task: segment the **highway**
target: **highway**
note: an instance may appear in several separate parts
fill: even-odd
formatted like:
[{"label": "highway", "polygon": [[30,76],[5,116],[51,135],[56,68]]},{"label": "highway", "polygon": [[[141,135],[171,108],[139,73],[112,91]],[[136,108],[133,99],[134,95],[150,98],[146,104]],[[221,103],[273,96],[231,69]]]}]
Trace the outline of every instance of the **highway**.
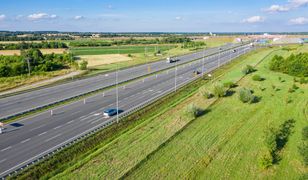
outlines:
[{"label": "highway", "polygon": [[[94,128],[100,127],[109,122],[113,118],[106,118],[101,114],[104,109],[116,107],[116,87],[104,92],[104,95],[100,93],[88,98],[86,102],[82,100],[78,101],[53,109],[53,116],[50,111],[45,111],[39,114],[31,116],[5,126],[4,133],[0,135],[0,177],[3,177],[12,172],[24,166],[56,149],[63,144],[69,142]],[[196,78],[192,71],[197,70],[202,72],[202,68],[207,73],[226,63],[240,55],[252,50],[250,46],[238,47],[236,54],[231,50],[221,54],[208,57],[204,60],[200,60],[184,65],[171,64],[175,67],[167,71],[162,72],[157,75],[153,75],[140,80],[131,82],[125,85],[119,86],[118,90],[119,98],[119,108],[125,112],[129,112],[130,109],[137,107],[147,101],[151,101],[164,95],[175,90],[175,83],[177,86],[186,84]]]},{"label": "highway", "polygon": [[[114,85],[115,81],[115,72],[109,72],[111,73],[104,74],[89,78],[85,79],[78,80],[63,84],[41,89],[12,96],[4,98],[0,98],[0,120],[7,118],[29,111],[65,100],[90,92],[104,88]],[[118,73],[118,78],[120,83],[135,79],[149,74],[148,67],[150,67],[151,73],[156,72],[167,69],[173,66],[173,64],[167,63],[165,59],[160,61],[146,64],[122,70]],[[238,46],[241,44],[229,44],[224,46],[215,48],[208,49],[207,50],[185,55],[179,57],[180,60],[178,64],[183,64],[209,55],[214,54],[232,47]]]}]

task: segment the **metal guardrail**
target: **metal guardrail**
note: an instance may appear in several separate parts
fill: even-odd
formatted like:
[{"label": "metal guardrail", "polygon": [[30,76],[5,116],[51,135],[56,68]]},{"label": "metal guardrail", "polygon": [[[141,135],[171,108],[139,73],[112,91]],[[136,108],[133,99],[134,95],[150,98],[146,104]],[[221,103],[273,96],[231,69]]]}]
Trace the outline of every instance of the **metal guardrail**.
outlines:
[{"label": "metal guardrail", "polygon": [[[28,167],[40,161],[49,157],[63,149],[82,140],[90,135],[94,134],[98,131],[103,129],[113,124],[117,123],[117,117],[112,117],[112,118],[86,131],[69,139],[50,149],[41,153],[37,156],[33,157],[22,163],[20,167],[16,167],[16,166],[0,174],[1,179],[5,179],[7,177],[11,176]],[[121,120],[135,112],[136,112],[151,104],[168,95],[174,92],[175,89],[172,88],[144,102],[137,106],[130,109],[123,113],[119,114],[119,120]],[[192,78],[178,85],[178,88],[181,88],[187,84],[192,82],[204,76],[200,75],[199,75],[197,76]],[[238,57],[236,56],[231,59],[230,60],[220,64],[220,68],[223,65],[228,63],[234,59]],[[207,71],[207,73],[211,72],[217,68],[218,67],[213,67]],[[243,52],[238,56],[243,55],[245,53]]]}]

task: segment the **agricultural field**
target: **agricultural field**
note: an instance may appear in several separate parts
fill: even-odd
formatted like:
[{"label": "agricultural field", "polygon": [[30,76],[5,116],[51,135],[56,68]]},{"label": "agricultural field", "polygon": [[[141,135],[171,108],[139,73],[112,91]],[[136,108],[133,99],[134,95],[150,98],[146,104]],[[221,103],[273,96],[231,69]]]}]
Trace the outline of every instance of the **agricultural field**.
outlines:
[{"label": "agricultural field", "polygon": [[[250,179],[279,179],[284,176],[288,179],[297,179],[308,170],[303,167],[297,148],[301,139],[301,130],[307,124],[308,110],[308,85],[295,82],[291,76],[270,71],[268,67],[269,62],[275,54],[286,56],[292,53],[302,52],[306,47],[295,47],[292,51],[280,50],[278,48],[266,49],[243,56],[238,60],[223,68],[223,75],[215,77],[212,81],[205,84],[194,95],[183,102],[146,121],[108,144],[98,149],[68,169],[53,178],[58,179],[93,178],[97,177],[106,178],[118,178],[125,177],[129,179],[160,179],[195,178],[204,179],[210,177],[214,179],[239,179],[243,177]],[[267,169],[260,168],[259,158],[266,147],[263,142],[264,130],[270,126],[278,126],[290,119],[294,119],[295,123],[288,141],[283,149],[279,152],[280,160]],[[231,82],[237,82],[238,87],[231,90],[227,97],[206,99],[202,93],[206,88],[210,92],[214,84],[219,83]],[[238,97],[238,92],[243,87],[250,88],[259,99],[257,103],[251,104],[243,104]],[[196,119],[186,115],[187,107],[190,103],[204,110],[204,114]],[[258,70],[250,75],[244,76],[241,69],[248,64],[253,66]],[[256,74],[263,76],[263,81],[253,81],[252,76]],[[299,87],[293,93],[288,92],[294,83]]]},{"label": "agricultural field", "polygon": [[141,53],[145,53],[145,49],[147,49],[147,53],[154,53],[158,51],[158,50],[165,51],[177,47],[174,45],[161,45],[153,46],[155,45],[149,46],[151,45],[147,46],[139,45],[141,46],[122,46],[116,47],[118,46],[106,47],[85,47],[71,48],[70,50],[73,54],[77,56],[84,55],[93,55],[112,54],[128,54]]},{"label": "agricultural field", "polygon": [[[62,53],[67,52],[67,49],[40,49],[40,51],[44,54],[53,54],[51,53],[58,54],[64,54]],[[9,56],[16,55],[20,55],[21,53],[21,51],[19,50],[0,50],[0,55]]]},{"label": "agricultural field", "polygon": [[106,55],[89,55],[77,56],[77,59],[84,60],[88,62],[88,67],[90,68],[98,66],[110,64],[124,62],[133,60],[131,59],[133,58],[126,56],[128,55],[118,54],[108,54]]}]

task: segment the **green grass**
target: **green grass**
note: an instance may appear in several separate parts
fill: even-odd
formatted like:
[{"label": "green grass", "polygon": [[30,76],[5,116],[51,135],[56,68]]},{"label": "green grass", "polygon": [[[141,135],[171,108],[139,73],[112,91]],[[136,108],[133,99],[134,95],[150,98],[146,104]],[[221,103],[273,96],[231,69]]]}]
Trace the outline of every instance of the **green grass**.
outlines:
[{"label": "green grass", "polygon": [[[210,108],[210,112],[204,116],[196,120],[181,133],[175,137],[172,141],[158,151],[129,175],[129,179],[142,179],[146,178],[159,179],[163,178],[174,179],[178,178],[217,179],[252,179],[298,179],[308,169],[304,169],[300,162],[300,158],[297,150],[301,137],[301,129],[307,124],[308,94],[308,85],[303,85],[299,87],[301,88],[292,94],[288,93],[288,88],[292,86],[293,82],[293,77],[286,75],[269,71],[268,68],[269,57],[264,62],[257,66],[258,72],[267,79],[261,82],[252,81],[250,75],[241,80],[236,91],[241,87],[248,87],[254,90],[256,95],[262,97],[260,102],[256,104],[244,104],[239,101],[237,95],[221,99]],[[258,165],[258,156],[265,148],[262,141],[263,130],[271,124],[277,126],[281,124],[289,118],[293,118],[296,122],[294,132],[291,136],[285,148],[281,153],[282,160],[277,164],[267,170],[262,170]],[[291,98],[293,102],[288,104],[284,101],[287,97]],[[271,85],[274,85],[280,89],[279,91],[273,90]],[[259,89],[260,86],[267,89],[264,92]],[[279,81],[279,76],[286,81],[284,82]],[[284,54],[285,52],[279,50],[278,54]],[[229,73],[234,76],[238,73]],[[226,79],[230,79],[229,75]]]},{"label": "green grass", "polygon": [[73,54],[77,56],[82,55],[92,55],[111,54],[128,54],[143,53],[145,52],[145,48],[147,48],[147,53],[155,53],[155,50],[158,50],[165,51],[176,47],[176,45],[156,45],[158,46],[152,45],[147,46],[141,45],[139,46],[122,46],[116,47],[118,46],[106,47],[89,47],[71,48],[70,50]]},{"label": "green grass", "polygon": [[[178,134],[180,135],[182,130],[185,127],[190,126],[190,123],[195,123],[193,119],[183,116],[187,105],[193,102],[204,108],[208,106],[216,100],[214,98],[207,101],[203,100],[197,92],[193,97],[186,100],[179,105],[173,108],[171,107],[166,113],[150,118],[143,123],[106,145],[102,147],[77,163],[73,166],[57,176],[53,177],[56,179],[92,178],[118,178],[124,175],[134,169],[138,170],[137,166],[143,162],[146,162],[148,158],[151,159],[151,155],[154,152],[160,152],[160,149],[169,144],[168,141]],[[228,65],[221,69],[218,74],[225,72],[231,69],[238,69],[231,77],[229,73],[224,74],[223,77],[230,77],[229,80],[233,80],[235,81],[241,78],[241,67],[248,63],[243,61],[245,58],[249,57],[249,62],[253,65],[257,63],[265,56],[273,50],[260,50],[259,53],[254,53],[250,55],[243,56],[240,60],[234,62],[230,65]]]}]

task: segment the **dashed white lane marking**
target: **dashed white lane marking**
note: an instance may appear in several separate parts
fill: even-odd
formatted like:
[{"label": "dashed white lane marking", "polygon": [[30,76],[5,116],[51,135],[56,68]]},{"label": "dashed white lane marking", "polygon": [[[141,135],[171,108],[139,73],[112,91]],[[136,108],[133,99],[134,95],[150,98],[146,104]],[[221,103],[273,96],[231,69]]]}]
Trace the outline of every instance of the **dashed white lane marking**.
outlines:
[{"label": "dashed white lane marking", "polygon": [[22,144],[27,142],[31,140],[29,137],[28,139],[21,141]]},{"label": "dashed white lane marking", "polygon": [[2,149],[1,152],[3,152],[12,148],[10,145],[9,147]]},{"label": "dashed white lane marking", "polygon": [[46,134],[48,132],[44,132],[38,135],[39,136]]},{"label": "dashed white lane marking", "polygon": [[96,123],[100,121],[101,121],[101,119],[97,119],[99,120],[96,120],[90,123],[92,124]]},{"label": "dashed white lane marking", "polygon": [[1,161],[0,159],[0,163],[2,163],[6,161],[8,159],[2,159]]},{"label": "dashed white lane marking", "polygon": [[29,131],[33,131],[40,128],[44,127],[46,125],[42,125],[40,126],[39,126],[35,128],[29,130]]},{"label": "dashed white lane marking", "polygon": [[70,124],[74,122],[74,120],[70,121],[65,124]]},{"label": "dashed white lane marking", "polygon": [[59,134],[51,138],[45,140],[45,142],[51,141],[52,140],[62,135],[63,134]]},{"label": "dashed white lane marking", "polygon": [[78,111],[73,113],[70,115],[74,115],[79,113],[81,111]]},{"label": "dashed white lane marking", "polygon": [[54,130],[58,129],[62,127],[62,125],[58,126],[52,129],[54,129]]}]

